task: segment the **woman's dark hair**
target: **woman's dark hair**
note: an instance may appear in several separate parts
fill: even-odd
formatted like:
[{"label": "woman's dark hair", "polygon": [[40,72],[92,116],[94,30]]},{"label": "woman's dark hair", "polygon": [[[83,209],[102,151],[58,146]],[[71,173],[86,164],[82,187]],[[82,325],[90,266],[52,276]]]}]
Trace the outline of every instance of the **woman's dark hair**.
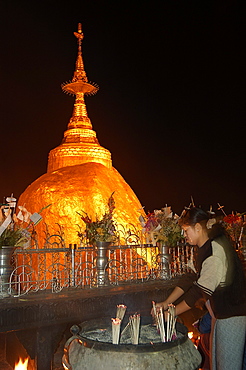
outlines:
[{"label": "woman's dark hair", "polygon": [[[179,223],[180,226],[184,225],[195,226],[197,222],[201,224],[203,228],[207,228],[207,223],[210,218],[215,218],[214,214],[212,217],[211,213],[207,212],[202,209],[197,207],[192,207],[194,208],[187,209],[182,217],[180,218]],[[221,223],[218,219],[213,226],[207,230],[210,239],[213,239],[221,235],[225,234],[225,230]]]},{"label": "woman's dark hair", "polygon": [[195,224],[199,223],[205,226],[210,217],[208,213],[201,209],[201,208],[194,207],[190,209],[187,209],[182,217],[180,218],[179,223],[181,226],[184,225],[195,226]]}]

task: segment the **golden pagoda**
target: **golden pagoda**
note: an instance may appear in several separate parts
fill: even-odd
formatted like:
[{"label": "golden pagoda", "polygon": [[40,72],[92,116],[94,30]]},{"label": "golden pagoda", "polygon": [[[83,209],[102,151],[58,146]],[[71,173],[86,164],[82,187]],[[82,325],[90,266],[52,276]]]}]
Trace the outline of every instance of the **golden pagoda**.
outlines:
[{"label": "golden pagoda", "polygon": [[76,67],[72,81],[68,83],[64,83],[62,86],[63,91],[76,96],[73,114],[69,122],[68,127],[64,134],[64,138],[62,144],[56,148],[50,151],[48,163],[48,172],[51,172],[60,168],[90,162],[100,163],[109,168],[112,167],[111,155],[109,151],[101,146],[98,142],[95,131],[93,131],[91,122],[88,116],[84,99],[84,95],[89,95],[94,94],[98,91],[98,87],[93,84],[89,83],[85,72],[82,57],[82,52],[81,47],[83,36],[81,24],[78,24],[78,32],[74,32],[74,33],[78,40],[78,55],[76,63]]},{"label": "golden pagoda", "polygon": [[114,217],[117,224],[125,227],[131,223],[139,232],[141,228],[139,217],[144,214],[141,204],[133,191],[116,169],[112,166],[111,153],[100,145],[97,139],[95,130],[93,131],[91,122],[88,116],[84,98],[85,95],[94,95],[97,91],[99,86],[88,82],[84,67],[82,56],[82,44],[83,36],[81,24],[78,24],[78,32],[74,32],[78,42],[78,54],[74,73],[72,81],[62,84],[62,90],[67,93],[75,95],[74,109],[66,130],[61,144],[49,152],[47,173],[35,180],[21,195],[19,199],[19,205],[25,205],[29,212],[37,212],[49,205],[42,213],[44,221],[37,225],[37,231],[40,241],[48,224],[50,234],[55,231],[59,223],[64,233],[66,244],[78,243],[78,235],[79,227],[84,227],[79,215],[83,209],[91,217],[101,216],[106,210],[108,199],[113,192],[116,206]]}]

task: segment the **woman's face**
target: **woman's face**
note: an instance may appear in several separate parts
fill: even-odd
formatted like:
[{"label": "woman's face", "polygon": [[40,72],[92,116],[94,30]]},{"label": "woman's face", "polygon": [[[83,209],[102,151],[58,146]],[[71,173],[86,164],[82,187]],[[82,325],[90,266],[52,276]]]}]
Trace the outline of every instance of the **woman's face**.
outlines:
[{"label": "woman's face", "polygon": [[199,240],[200,234],[197,229],[196,226],[183,225],[182,228],[183,229],[185,238],[187,243],[189,243],[191,245],[197,245],[199,244]]}]

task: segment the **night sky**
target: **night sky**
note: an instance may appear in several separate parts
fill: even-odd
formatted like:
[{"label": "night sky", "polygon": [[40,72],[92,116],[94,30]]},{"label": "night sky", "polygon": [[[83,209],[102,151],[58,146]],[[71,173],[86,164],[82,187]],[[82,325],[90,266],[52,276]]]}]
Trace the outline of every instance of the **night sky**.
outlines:
[{"label": "night sky", "polygon": [[154,1],[83,1],[0,1],[1,20],[0,79],[1,83],[0,116],[1,127],[0,164],[0,199],[13,193],[17,197],[37,178],[46,172],[49,151],[60,144],[73,110],[74,98],[63,93],[60,84],[72,79],[77,52],[77,41],[73,34],[77,29],[77,24],[81,22],[84,35],[83,46],[83,58],[88,79],[98,84],[100,89],[96,96],[86,98],[87,111],[100,143],[112,153],[113,165],[133,189],[146,211],[160,208],[168,204],[179,214],[192,196],[196,204],[208,209],[211,204],[215,210],[218,202],[224,205],[226,213],[246,211],[246,152],[245,148],[246,136],[246,1],[178,1],[174,0]]}]

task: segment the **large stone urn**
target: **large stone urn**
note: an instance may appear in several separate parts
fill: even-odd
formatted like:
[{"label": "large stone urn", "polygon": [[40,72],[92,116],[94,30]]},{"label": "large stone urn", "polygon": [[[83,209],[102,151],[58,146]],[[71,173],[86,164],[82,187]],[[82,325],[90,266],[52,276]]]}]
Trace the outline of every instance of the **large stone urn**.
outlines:
[{"label": "large stone urn", "polygon": [[[65,369],[74,370],[90,370],[95,369],[114,370],[118,369],[135,370],[174,370],[197,370],[202,360],[201,356],[187,335],[188,329],[183,325],[177,322],[176,329],[178,339],[166,343],[158,342],[151,342],[152,338],[148,338],[148,343],[136,345],[130,344],[114,344],[110,342],[101,341],[97,339],[91,339],[90,335],[98,329],[104,336],[105,332],[110,331],[111,322],[111,318],[99,318],[82,323],[80,326],[75,325],[71,329],[73,336],[66,342],[62,361]],[[140,318],[143,324],[149,324],[151,319]]]}]

